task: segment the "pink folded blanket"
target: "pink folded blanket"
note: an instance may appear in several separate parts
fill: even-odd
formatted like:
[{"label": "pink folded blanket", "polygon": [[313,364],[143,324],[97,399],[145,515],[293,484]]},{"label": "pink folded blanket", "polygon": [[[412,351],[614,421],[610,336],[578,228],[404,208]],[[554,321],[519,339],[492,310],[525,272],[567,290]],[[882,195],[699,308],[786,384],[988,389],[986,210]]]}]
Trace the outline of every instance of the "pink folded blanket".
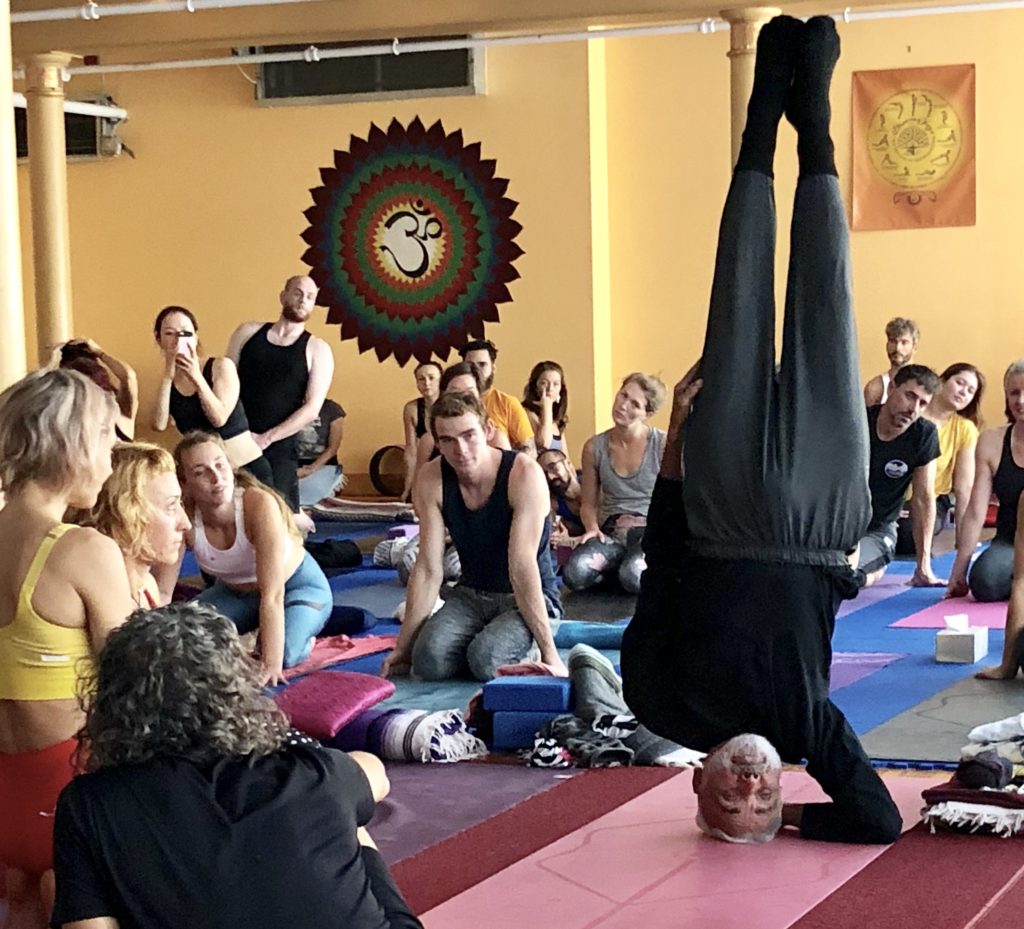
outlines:
[{"label": "pink folded blanket", "polygon": [[317,639],[309,656],[302,662],[284,671],[284,678],[290,681],[298,677],[340,662],[394,648],[398,636],[390,635],[369,635],[353,639],[346,635],[338,635]]}]

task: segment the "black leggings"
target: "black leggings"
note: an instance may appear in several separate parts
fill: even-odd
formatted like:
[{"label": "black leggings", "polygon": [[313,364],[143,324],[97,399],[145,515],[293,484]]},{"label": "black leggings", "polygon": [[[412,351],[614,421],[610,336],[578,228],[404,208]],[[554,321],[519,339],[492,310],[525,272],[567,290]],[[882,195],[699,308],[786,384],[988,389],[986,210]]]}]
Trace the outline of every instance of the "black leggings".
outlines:
[{"label": "black leggings", "polygon": [[686,427],[684,500],[694,551],[715,557],[843,566],[871,518],[867,478],[869,449],[852,313],[847,222],[836,176],[822,174],[802,177],[797,185],[793,215],[781,362],[776,369],[774,349],[775,318],[774,263],[776,221],[772,178],[756,171],[735,171],[723,214],[701,370],[704,385]]}]

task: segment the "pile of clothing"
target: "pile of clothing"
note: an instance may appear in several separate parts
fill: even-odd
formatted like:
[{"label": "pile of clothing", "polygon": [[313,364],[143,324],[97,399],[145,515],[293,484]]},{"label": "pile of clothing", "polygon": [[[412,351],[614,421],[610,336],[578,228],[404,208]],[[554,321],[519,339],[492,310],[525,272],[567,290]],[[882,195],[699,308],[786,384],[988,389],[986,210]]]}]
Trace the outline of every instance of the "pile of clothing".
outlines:
[{"label": "pile of clothing", "polygon": [[704,754],[680,746],[655,734],[637,721],[623,700],[621,680],[611,662],[597,650],[585,644],[576,644],[569,653],[567,664],[573,687],[573,713],[556,716],[543,726],[536,736],[533,747],[524,752],[528,765],[540,767],[610,767],[636,765],[685,767],[699,765]]},{"label": "pile of clothing", "polygon": [[922,795],[926,805],[922,817],[934,831],[938,828],[964,832],[991,834],[1008,837],[1024,833],[1024,713],[975,727],[968,735],[969,743],[961,751],[961,760],[956,772],[949,782],[924,791]]}]

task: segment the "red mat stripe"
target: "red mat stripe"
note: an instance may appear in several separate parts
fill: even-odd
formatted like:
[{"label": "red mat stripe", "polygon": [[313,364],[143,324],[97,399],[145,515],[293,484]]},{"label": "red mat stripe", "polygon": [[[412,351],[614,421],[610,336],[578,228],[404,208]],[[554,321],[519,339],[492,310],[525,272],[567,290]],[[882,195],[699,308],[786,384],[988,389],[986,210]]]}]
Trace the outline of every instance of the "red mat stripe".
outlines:
[{"label": "red mat stripe", "polygon": [[[789,928],[796,929],[909,929],[916,926],[931,929],[1003,929],[1024,925],[1024,840],[946,833],[931,834],[923,823],[917,826]],[[1017,913],[1011,923],[1004,920],[1009,912]]]},{"label": "red mat stripe", "polygon": [[421,914],[440,904],[662,783],[679,773],[679,769],[653,768],[614,768],[586,771],[483,822],[392,865],[391,870],[413,912]]}]

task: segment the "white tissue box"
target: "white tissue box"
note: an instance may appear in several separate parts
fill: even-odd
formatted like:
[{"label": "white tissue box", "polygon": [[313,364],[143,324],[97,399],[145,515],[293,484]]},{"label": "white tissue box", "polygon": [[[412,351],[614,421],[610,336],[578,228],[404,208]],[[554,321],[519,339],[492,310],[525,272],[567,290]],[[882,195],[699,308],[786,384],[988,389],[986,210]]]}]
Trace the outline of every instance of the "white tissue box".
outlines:
[{"label": "white tissue box", "polygon": [[955,663],[974,663],[988,655],[988,627],[969,627],[963,630],[944,629],[937,632],[935,642],[935,658],[936,662]]}]

